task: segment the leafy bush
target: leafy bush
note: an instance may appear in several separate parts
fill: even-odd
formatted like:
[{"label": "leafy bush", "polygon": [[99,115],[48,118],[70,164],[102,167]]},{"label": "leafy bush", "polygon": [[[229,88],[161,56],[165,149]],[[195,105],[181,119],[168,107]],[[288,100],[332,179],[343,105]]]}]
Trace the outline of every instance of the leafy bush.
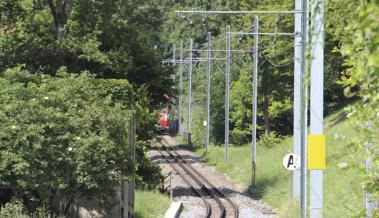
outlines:
[{"label": "leafy bush", "polygon": [[143,190],[151,190],[155,189],[161,184],[161,180],[163,177],[159,166],[153,163],[144,155],[147,150],[150,146],[150,142],[146,141],[143,141],[139,140],[138,142],[137,140],[136,153],[136,185],[138,189]]},{"label": "leafy bush", "polygon": [[0,210],[0,218],[7,218],[11,217],[16,218],[28,218],[27,214],[26,216],[25,214],[25,210],[23,207],[22,203],[18,201],[11,203],[6,203]]},{"label": "leafy bush", "polygon": [[[356,16],[349,26],[349,29],[354,37],[346,37],[340,51],[349,58],[346,59],[345,65],[349,67],[346,72],[346,75],[341,82],[346,86],[345,92],[350,96],[358,95],[363,101],[350,107],[348,117],[359,130],[360,141],[359,146],[355,147],[360,158],[356,160],[355,167],[366,172],[364,184],[365,190],[370,193],[370,201],[379,202],[379,159],[377,154],[379,137],[378,138],[379,124],[378,118],[379,116],[379,97],[378,93],[379,87],[379,24],[378,20],[379,12],[379,3],[376,1],[361,1],[361,5]],[[362,159],[372,158],[372,166],[370,171],[365,171]],[[379,211],[375,210],[373,217],[379,217]]]},{"label": "leafy bush", "polygon": [[[135,112],[137,141],[136,144],[136,154],[135,152],[136,160],[135,166],[136,174],[136,185],[141,188],[152,189],[156,188],[160,183],[162,176],[160,172],[160,168],[150,162],[147,158],[145,154],[150,146],[150,139],[154,138],[156,134],[153,127],[156,121],[156,117],[150,108],[150,100],[146,86],[142,86],[134,89],[128,82],[127,80],[113,79],[109,79],[105,80],[101,79],[96,81],[101,93],[102,98],[110,98],[110,101],[114,103],[119,102],[126,109],[132,108]],[[132,92],[134,97],[130,97]]]},{"label": "leafy bush", "polygon": [[271,148],[278,144],[282,141],[282,138],[275,133],[273,132],[272,132],[267,135],[263,135],[258,142],[258,146],[267,147],[267,148]]},{"label": "leafy bush", "polygon": [[50,218],[63,218],[63,216],[56,216],[54,215],[50,212],[43,208],[38,208],[35,212],[30,215],[27,212],[23,205],[20,201],[13,201],[15,202],[10,202],[5,204],[4,206],[0,208],[0,218]]},{"label": "leafy bush", "polygon": [[112,96],[106,95],[99,87],[94,77],[84,72],[79,75],[67,74],[63,68],[57,74],[57,78],[44,75],[33,75],[19,67],[17,67],[6,71],[0,81],[1,88],[0,93],[0,118],[2,122],[0,129],[0,170],[2,174],[0,181],[1,185],[17,185],[15,197],[27,199],[31,205],[45,205],[50,207],[53,199],[57,192],[62,193],[66,201],[64,205],[70,205],[75,193],[79,192],[85,195],[105,199],[113,194],[113,188],[118,185],[121,179],[127,179],[133,166],[127,158],[130,153],[128,145],[128,122],[132,112],[126,110],[126,106],[118,102],[112,101]]},{"label": "leafy bush", "polygon": [[243,145],[251,141],[251,132],[244,130],[238,129],[240,128],[236,128],[232,130],[231,135],[231,140],[230,140],[232,144],[240,146],[241,145]]}]

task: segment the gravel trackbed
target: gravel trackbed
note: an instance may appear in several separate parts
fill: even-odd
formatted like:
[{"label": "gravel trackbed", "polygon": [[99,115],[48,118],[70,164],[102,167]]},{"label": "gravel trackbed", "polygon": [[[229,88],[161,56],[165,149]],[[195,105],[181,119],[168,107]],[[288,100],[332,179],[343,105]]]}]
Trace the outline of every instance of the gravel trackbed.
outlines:
[{"label": "gravel trackbed", "polygon": [[[206,165],[202,159],[193,152],[183,147],[175,146],[178,144],[171,136],[163,136],[161,142],[163,144],[167,146],[173,146],[178,154],[186,160],[186,164],[190,164],[199,172],[204,176],[218,189],[235,203],[238,205],[239,213],[239,218],[271,218],[276,216],[270,206],[261,201],[251,198],[248,194],[240,192],[230,181],[228,177],[215,171],[212,167]],[[177,172],[171,167],[174,164],[178,165],[178,163],[172,163],[170,166],[162,155],[155,149],[149,150],[149,156],[151,161],[159,165],[164,175],[171,172],[175,172],[175,173],[172,181],[174,201],[183,201],[184,209],[180,217],[183,218],[200,218],[205,216],[206,210],[202,203],[201,198],[197,196],[183,179],[178,174],[188,176],[184,170],[180,170]],[[226,213],[226,217],[232,217],[231,214]],[[155,142],[154,146],[159,146],[157,142]],[[213,206],[217,203],[213,202]],[[229,207],[225,209],[228,211]],[[180,167],[174,167],[177,169]],[[211,200],[210,203],[212,205]]]}]

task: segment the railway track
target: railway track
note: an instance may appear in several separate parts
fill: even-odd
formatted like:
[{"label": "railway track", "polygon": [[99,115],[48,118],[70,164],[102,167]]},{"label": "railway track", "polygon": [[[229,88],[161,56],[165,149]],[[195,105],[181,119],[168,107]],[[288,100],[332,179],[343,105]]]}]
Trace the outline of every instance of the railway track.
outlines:
[{"label": "railway track", "polygon": [[185,176],[180,173],[180,171],[177,166],[174,165],[170,160],[164,153],[161,148],[157,147],[154,147],[166,161],[174,171],[178,172],[177,173],[183,180],[191,189],[196,195],[196,196],[200,197],[202,201],[204,206],[206,209],[206,213],[204,217],[207,218],[211,217],[211,209],[210,205],[207,200],[207,196],[206,196],[199,191],[196,187],[191,184],[190,180],[188,180]]},{"label": "railway track", "polygon": [[[169,145],[170,143],[163,139],[164,143],[163,145],[161,142],[161,147],[155,147],[158,151],[175,171],[178,172],[181,177],[185,182],[193,191],[197,196],[201,198],[204,205],[206,209],[206,215],[203,217],[217,217],[221,218],[230,217],[238,218],[239,214],[239,210],[237,205],[227,196],[223,192],[218,189],[207,179],[182,157],[176,150],[176,149],[170,146],[165,146],[164,144]],[[189,179],[184,176],[180,174],[180,170],[172,161],[178,165],[189,177]],[[216,205],[213,206],[214,209],[212,211],[212,201],[216,202]],[[202,192],[196,189],[196,186],[201,188]],[[193,180],[193,183],[189,182]],[[167,155],[163,154],[166,153]],[[196,185],[192,184],[195,183]]]}]

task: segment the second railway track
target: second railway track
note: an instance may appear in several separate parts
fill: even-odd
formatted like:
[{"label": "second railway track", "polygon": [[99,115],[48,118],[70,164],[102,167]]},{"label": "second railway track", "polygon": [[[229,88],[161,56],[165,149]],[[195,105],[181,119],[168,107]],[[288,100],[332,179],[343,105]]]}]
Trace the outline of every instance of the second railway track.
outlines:
[{"label": "second railway track", "polygon": [[[192,190],[197,196],[201,198],[204,205],[206,209],[206,213],[204,217],[216,217],[223,218],[227,217],[234,218],[239,218],[239,209],[237,205],[227,196],[221,191],[217,188],[203,175],[189,163],[178,153],[176,149],[170,146],[165,146],[170,144],[164,139],[164,144],[161,143],[161,147],[155,147],[163,158],[169,163],[173,170],[177,171],[182,178],[185,182]],[[179,166],[191,179],[186,178],[180,174]],[[211,206],[212,202],[216,202],[216,205]],[[200,187],[201,191],[200,191],[194,187]],[[196,185],[191,184],[190,180],[194,182]],[[173,160],[178,166],[173,165]],[[163,155],[165,151],[167,155]]]}]

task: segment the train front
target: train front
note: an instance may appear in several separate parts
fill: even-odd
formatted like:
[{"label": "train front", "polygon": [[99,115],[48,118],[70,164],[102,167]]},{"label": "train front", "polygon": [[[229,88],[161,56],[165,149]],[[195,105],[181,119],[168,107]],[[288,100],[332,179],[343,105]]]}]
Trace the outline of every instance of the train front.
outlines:
[{"label": "train front", "polygon": [[160,134],[167,134],[169,133],[170,121],[170,108],[171,110],[170,102],[170,98],[169,96],[165,94],[164,96],[166,100],[166,102],[162,105],[163,107],[163,109],[159,111],[159,123],[158,130]]}]

